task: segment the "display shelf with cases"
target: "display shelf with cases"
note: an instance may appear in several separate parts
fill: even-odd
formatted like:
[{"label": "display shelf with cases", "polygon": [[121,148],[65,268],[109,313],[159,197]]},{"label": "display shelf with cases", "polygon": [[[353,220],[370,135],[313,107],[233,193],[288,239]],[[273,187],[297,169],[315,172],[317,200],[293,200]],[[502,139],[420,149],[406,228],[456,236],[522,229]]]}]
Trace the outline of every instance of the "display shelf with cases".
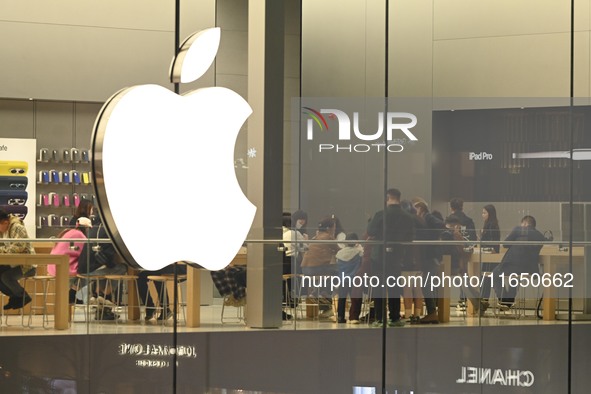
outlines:
[{"label": "display shelf with cases", "polygon": [[29,196],[36,199],[36,215],[37,237],[45,238],[58,235],[63,229],[68,227],[71,219],[80,201],[84,199],[95,201],[93,193],[90,159],[90,151],[77,148],[40,148],[37,163],[37,179],[36,196]]}]

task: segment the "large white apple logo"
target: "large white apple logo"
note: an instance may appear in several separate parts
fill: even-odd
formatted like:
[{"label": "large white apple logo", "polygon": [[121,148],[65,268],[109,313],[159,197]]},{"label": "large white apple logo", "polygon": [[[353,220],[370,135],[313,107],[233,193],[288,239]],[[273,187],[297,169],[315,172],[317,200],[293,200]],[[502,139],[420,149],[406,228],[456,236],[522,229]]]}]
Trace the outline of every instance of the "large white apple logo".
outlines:
[{"label": "large white apple logo", "polygon": [[[235,92],[222,87],[208,87],[180,96],[158,85],[141,85],[124,89],[112,96],[103,107],[96,120],[92,141],[93,153],[92,163],[95,189],[103,221],[115,246],[130,264],[149,270],[156,270],[178,261],[189,261],[210,270],[221,270],[230,263],[245,240],[257,209],[243,194],[237,181],[234,166],[234,146],[239,130],[252,111],[247,102]],[[200,77],[209,67],[216,55],[220,38],[219,27],[200,32],[189,39],[191,49],[180,53],[171,68],[179,68],[179,59],[184,58],[182,69],[189,67],[193,74],[186,82]],[[188,66],[194,58],[207,65]]]}]

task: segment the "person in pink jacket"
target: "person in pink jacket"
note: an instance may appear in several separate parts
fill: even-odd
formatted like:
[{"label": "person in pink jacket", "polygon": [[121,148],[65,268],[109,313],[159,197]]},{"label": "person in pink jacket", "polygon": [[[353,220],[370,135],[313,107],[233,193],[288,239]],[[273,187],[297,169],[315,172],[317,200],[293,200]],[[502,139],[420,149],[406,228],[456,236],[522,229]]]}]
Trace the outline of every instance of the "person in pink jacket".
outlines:
[{"label": "person in pink jacket", "polygon": [[[70,283],[69,300],[72,305],[76,300],[76,278],[79,258],[85,243],[84,240],[87,239],[87,229],[93,226],[90,219],[86,217],[81,217],[77,219],[76,228],[66,229],[57,237],[62,240],[57,242],[50,253],[51,255],[67,255],[69,259],[69,267]],[[55,276],[56,272],[56,265],[47,265],[47,271],[49,275]],[[78,240],[77,241],[65,242],[66,239]]]}]

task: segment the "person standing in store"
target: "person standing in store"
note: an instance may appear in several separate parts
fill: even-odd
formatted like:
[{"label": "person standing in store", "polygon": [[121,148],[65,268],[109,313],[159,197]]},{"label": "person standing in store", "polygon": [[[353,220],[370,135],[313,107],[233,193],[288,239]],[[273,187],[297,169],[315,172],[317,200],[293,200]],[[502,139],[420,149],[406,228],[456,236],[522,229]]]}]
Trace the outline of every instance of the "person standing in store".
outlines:
[{"label": "person standing in store", "polygon": [[[484,221],[483,229],[481,230],[480,237],[480,241],[489,241],[500,242],[500,229],[495,206],[491,204],[483,206],[482,217]],[[500,249],[500,244],[495,244],[493,245],[483,245],[483,247],[488,248],[492,248],[495,253],[499,253]]]},{"label": "person standing in store", "polygon": [[462,228],[462,232],[464,236],[467,240],[473,241],[477,241],[477,236],[473,219],[468,216],[464,213],[463,208],[464,203],[463,199],[455,197],[451,199],[449,204],[452,213],[448,216],[448,218],[452,216],[456,217],[460,224]]},{"label": "person standing in store", "polygon": [[[338,292],[338,304],[337,308],[338,314],[337,323],[346,323],[345,315],[345,311],[347,296],[353,296],[352,290],[354,286],[352,285],[353,279],[361,266],[363,254],[363,248],[358,242],[360,237],[355,233],[350,233],[346,235],[346,242],[345,247],[340,249],[336,255],[336,262],[340,277],[343,281],[339,287]],[[354,317],[355,313],[349,312],[350,320],[359,320],[358,315]],[[355,309],[352,303],[351,309]]]},{"label": "person standing in store", "polygon": [[[372,250],[372,275],[379,275],[383,284],[388,276],[397,277],[401,275],[405,255],[410,252],[408,246],[400,243],[414,241],[414,222],[412,216],[400,207],[401,193],[398,189],[392,188],[386,192],[386,209],[376,213],[368,225],[367,233],[369,237],[387,242],[386,246],[376,245]],[[404,322],[400,318],[400,305],[401,289],[395,286],[388,288],[379,286],[373,290],[375,294],[374,301],[376,321],[372,324],[379,327],[385,323],[384,308],[384,299],[387,299],[389,315],[388,326],[403,326]]]},{"label": "person standing in store", "polygon": [[[422,274],[425,284],[423,290],[425,306],[427,311],[427,315],[421,318],[419,324],[439,324],[439,319],[437,309],[437,293],[427,283],[429,276],[433,276],[439,274],[439,265],[442,258],[441,249],[439,245],[421,245],[420,250]],[[431,213],[425,201],[419,201],[414,204],[417,216],[421,218],[424,224],[423,227],[416,230],[416,240],[437,241],[445,228],[445,223]]]},{"label": "person standing in store", "polygon": [[[0,265],[0,291],[9,297],[9,300],[3,308],[5,310],[21,308],[32,301],[32,299],[18,281],[25,277],[30,277],[35,275],[36,270],[34,266],[26,265],[11,266],[7,265]],[[0,238],[23,239],[29,238],[25,226],[21,219],[0,209]],[[0,242],[0,253],[19,253],[32,254],[34,251],[30,243],[25,241]]]}]

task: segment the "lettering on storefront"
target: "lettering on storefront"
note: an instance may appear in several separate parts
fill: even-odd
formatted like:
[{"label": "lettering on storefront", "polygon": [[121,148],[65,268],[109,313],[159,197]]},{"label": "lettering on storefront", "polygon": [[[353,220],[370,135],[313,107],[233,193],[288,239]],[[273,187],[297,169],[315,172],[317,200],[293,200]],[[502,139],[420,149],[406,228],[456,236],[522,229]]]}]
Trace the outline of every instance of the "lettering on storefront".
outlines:
[{"label": "lettering on storefront", "polygon": [[494,385],[518,387],[529,387],[533,386],[535,379],[533,372],[525,370],[498,369],[464,366],[463,366],[460,372],[460,377],[456,379],[456,383],[463,384],[471,384]]}]

